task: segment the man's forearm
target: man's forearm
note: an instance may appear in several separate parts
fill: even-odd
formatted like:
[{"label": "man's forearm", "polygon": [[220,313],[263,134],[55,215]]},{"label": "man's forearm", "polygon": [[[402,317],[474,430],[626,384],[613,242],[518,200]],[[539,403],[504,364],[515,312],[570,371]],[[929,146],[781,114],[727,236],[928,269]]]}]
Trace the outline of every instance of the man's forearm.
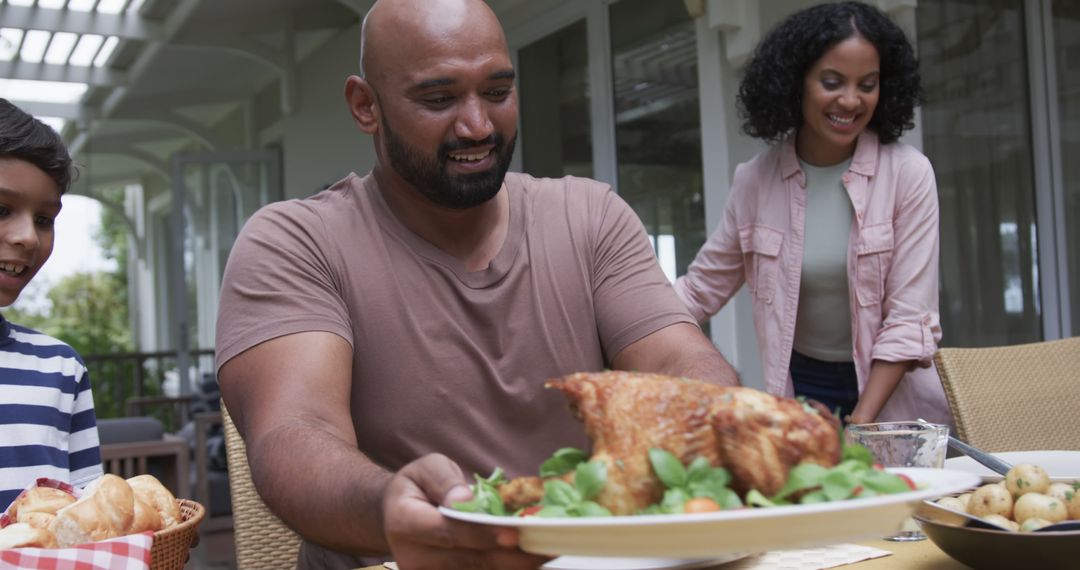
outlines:
[{"label": "man's forearm", "polygon": [[392,474],[369,460],[354,447],[315,425],[294,424],[273,429],[248,445],[248,459],[251,464],[253,480],[260,494],[271,509],[284,521],[307,539],[333,550],[357,554],[380,554],[390,552],[382,526],[381,503],[384,489]]},{"label": "man's forearm", "polygon": [[740,382],[736,372],[722,355],[714,350],[701,350],[683,356],[671,364],[671,369],[668,374],[676,376],[682,376],[724,386],[739,386]]}]

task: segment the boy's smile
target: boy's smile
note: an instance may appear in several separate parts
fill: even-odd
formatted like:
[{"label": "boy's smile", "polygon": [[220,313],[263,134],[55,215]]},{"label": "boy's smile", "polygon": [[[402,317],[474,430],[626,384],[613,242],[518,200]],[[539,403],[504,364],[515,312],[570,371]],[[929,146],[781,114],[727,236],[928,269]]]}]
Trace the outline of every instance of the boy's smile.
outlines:
[{"label": "boy's smile", "polygon": [[0,306],[8,306],[15,301],[23,289],[37,273],[51,254],[54,242],[54,221],[61,208],[60,190],[55,182],[43,171],[27,161],[3,156],[0,160]]}]

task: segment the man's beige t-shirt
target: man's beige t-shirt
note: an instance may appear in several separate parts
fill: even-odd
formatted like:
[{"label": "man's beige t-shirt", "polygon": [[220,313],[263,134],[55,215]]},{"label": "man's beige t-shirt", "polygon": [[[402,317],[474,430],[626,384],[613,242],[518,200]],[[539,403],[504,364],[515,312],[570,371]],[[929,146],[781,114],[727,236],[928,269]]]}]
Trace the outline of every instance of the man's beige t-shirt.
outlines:
[{"label": "man's beige t-shirt", "polygon": [[245,350],[275,337],[306,331],[327,331],[341,336],[353,346],[351,408],[360,451],[392,471],[425,454],[439,451],[459,463],[466,472],[486,475],[499,465],[512,476],[535,474],[541,462],[562,446],[587,446],[583,426],[574,419],[561,393],[543,389],[544,380],[575,372],[603,370],[624,347],[673,323],[694,323],[662,273],[639,218],[607,185],[581,178],[541,179],[511,173],[505,178],[510,200],[509,232],[501,250],[487,269],[468,273],[461,263],[406,229],[389,210],[372,177],[351,176],[311,198],[272,204],[260,210],[244,227],[230,255],[223,282],[217,328],[218,366]]}]

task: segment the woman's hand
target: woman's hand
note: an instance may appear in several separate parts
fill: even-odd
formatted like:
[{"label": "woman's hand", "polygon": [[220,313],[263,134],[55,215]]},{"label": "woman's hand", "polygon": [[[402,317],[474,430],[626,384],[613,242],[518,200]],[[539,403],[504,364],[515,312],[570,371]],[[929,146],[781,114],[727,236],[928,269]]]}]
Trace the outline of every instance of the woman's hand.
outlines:
[{"label": "woman's hand", "polygon": [[443,455],[431,454],[411,462],[395,474],[386,486],[383,499],[383,527],[395,561],[400,569],[421,568],[535,569],[550,558],[526,553],[517,548],[518,535],[516,529],[491,527],[449,520],[437,511],[437,505],[449,506],[473,498],[459,466]]}]

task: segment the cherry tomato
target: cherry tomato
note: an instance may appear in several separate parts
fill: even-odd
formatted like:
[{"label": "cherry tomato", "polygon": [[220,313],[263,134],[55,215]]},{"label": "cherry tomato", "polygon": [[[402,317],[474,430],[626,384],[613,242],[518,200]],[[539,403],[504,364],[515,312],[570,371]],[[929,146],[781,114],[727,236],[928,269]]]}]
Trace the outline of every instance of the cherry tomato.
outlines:
[{"label": "cherry tomato", "polygon": [[713,512],[721,510],[719,505],[713,500],[707,497],[697,497],[687,501],[684,505],[684,513],[700,513]]},{"label": "cherry tomato", "polygon": [[908,485],[909,489],[914,490],[918,489],[915,483],[911,478],[906,475],[902,474],[897,474],[897,476],[901,478]]},{"label": "cherry tomato", "polygon": [[873,463],[871,467],[875,470],[882,471],[884,470],[884,466],[880,463]]},{"label": "cherry tomato", "polygon": [[523,517],[532,516],[542,509],[542,505],[532,505],[522,509],[518,516]]}]

